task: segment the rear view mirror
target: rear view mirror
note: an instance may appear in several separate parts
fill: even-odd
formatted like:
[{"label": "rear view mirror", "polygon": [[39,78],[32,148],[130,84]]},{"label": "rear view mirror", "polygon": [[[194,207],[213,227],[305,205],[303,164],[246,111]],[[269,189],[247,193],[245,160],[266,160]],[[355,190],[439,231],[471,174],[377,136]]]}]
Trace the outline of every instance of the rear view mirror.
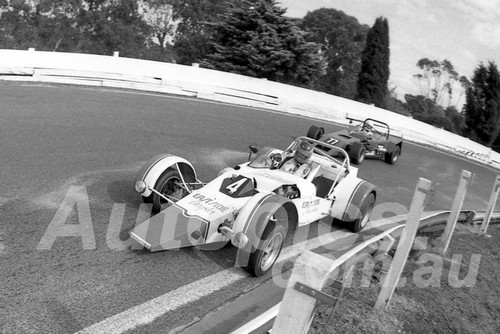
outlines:
[{"label": "rear view mirror", "polygon": [[250,161],[252,156],[252,154],[254,154],[258,152],[258,146],[253,145],[249,145],[250,153],[249,151],[248,161]]}]

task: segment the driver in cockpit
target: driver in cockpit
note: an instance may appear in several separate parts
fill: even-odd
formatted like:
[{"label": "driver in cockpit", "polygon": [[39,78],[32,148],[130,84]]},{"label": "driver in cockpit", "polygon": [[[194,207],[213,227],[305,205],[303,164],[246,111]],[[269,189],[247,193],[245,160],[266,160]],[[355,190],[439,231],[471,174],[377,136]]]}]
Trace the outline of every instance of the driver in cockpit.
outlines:
[{"label": "driver in cockpit", "polygon": [[286,158],[279,168],[284,171],[291,173],[300,177],[305,178],[309,172],[311,168],[310,159],[313,153],[313,148],[312,144],[306,141],[301,141],[297,147],[292,157]]}]

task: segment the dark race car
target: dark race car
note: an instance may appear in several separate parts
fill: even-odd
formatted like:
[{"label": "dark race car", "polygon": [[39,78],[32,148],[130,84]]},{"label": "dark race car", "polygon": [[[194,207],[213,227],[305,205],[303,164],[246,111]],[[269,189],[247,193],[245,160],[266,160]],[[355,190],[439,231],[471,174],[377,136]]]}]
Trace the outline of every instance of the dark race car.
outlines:
[{"label": "dark race car", "polygon": [[370,118],[365,119],[364,121],[348,117],[350,124],[349,128],[335,132],[325,134],[324,128],[316,126],[311,126],[307,133],[307,137],[321,141],[342,148],[347,152],[352,163],[360,165],[366,157],[374,157],[383,158],[387,164],[395,164],[397,161],[402,151],[402,138],[397,136],[391,135],[390,128],[386,123]]}]

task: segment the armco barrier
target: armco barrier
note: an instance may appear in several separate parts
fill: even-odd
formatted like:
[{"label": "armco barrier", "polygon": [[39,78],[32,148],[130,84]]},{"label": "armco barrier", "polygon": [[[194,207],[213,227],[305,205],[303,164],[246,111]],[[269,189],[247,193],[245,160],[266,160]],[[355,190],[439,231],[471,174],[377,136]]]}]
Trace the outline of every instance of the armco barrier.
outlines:
[{"label": "armco barrier", "polygon": [[361,119],[368,117],[375,118],[387,123],[398,133],[402,134],[406,140],[447,149],[472,159],[500,168],[500,155],[490,149],[468,139],[437,128],[427,124],[393,112],[351,100],[319,92],[256,78],[201,68],[197,66],[187,66],[168,63],[118,57],[86,54],[47,52],[30,50],[26,51],[22,50],[0,50],[0,80],[17,80],[98,86],[141,90],[189,96],[236,104],[280,111],[328,121],[343,122],[346,116]]},{"label": "armco barrier", "polygon": [[[269,309],[247,323],[243,324],[239,327],[231,332],[231,334],[265,333],[268,329],[272,327],[275,319],[279,312],[282,302],[278,303]],[[372,239],[368,238],[361,243],[345,252],[358,253],[356,251],[372,243],[371,241],[385,237],[389,234],[397,241],[401,238],[402,228],[406,221],[406,215],[391,218],[392,221],[401,225],[389,224],[382,219],[381,221],[371,221],[367,227],[368,231],[372,228],[379,230],[381,226],[385,225],[389,227]],[[419,225],[419,231],[435,231],[436,229],[443,230],[451,213],[450,211],[435,211],[424,213]],[[478,227],[487,215],[487,212],[465,211],[459,212],[458,221],[465,224],[471,224]],[[490,216],[491,222],[496,224],[500,223],[500,212],[496,211]],[[358,249],[353,251],[356,247]],[[269,331],[273,333],[276,331]]]}]

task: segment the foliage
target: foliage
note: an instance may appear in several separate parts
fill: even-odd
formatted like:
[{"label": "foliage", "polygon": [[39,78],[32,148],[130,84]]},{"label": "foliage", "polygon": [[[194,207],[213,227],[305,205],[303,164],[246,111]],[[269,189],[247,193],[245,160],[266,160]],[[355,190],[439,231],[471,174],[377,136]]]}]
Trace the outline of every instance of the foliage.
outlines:
[{"label": "foliage", "polygon": [[161,53],[165,50],[168,44],[169,40],[173,38],[175,32],[176,26],[173,16],[173,7],[170,5],[168,0],[156,0],[152,1],[140,0],[139,5],[140,14],[146,24],[150,27],[151,33],[150,38],[151,44],[158,45]]},{"label": "foliage", "polygon": [[499,136],[500,130],[500,75],[496,64],[491,60],[486,67],[482,62],[475,70],[472,79],[471,85],[467,91],[466,96],[466,102],[464,107],[466,130],[470,138],[490,147],[496,141]]},{"label": "foliage", "polygon": [[323,8],[307,13],[300,25],[304,31],[309,33],[307,40],[321,45],[321,51],[325,61],[326,69],[326,73],[319,78],[314,87],[317,90],[343,97],[353,99],[356,94],[357,75],[361,67],[361,54],[365,44],[366,37],[369,27],[358,23],[357,19],[333,8]]},{"label": "foliage", "polygon": [[454,106],[449,106],[451,107],[447,107],[444,111],[445,116],[450,120],[453,126],[453,128],[452,132],[457,133],[455,134],[463,135],[466,127],[464,115],[457,110]]},{"label": "foliage", "polygon": [[2,48],[26,49],[30,47],[45,51],[85,52],[99,54],[110,54],[114,51],[119,51],[125,56],[140,58],[143,52],[147,37],[149,33],[147,25],[142,21],[137,12],[137,2],[133,0],[123,0],[107,2],[101,1],[64,1],[60,0],[54,1],[45,0],[39,2],[36,8],[22,1],[4,2],[1,8],[0,32],[0,44]]},{"label": "foliage", "polygon": [[305,33],[291,20],[284,16],[286,10],[277,6],[275,0],[253,0],[245,1],[243,6],[231,5],[228,13],[221,22],[213,24],[214,33],[211,39],[214,52],[208,55],[202,62],[203,66],[219,70],[286,83],[307,86],[311,85],[321,73],[322,64],[318,44],[305,41]]},{"label": "foliage", "polygon": [[455,132],[454,124],[447,116],[446,118],[445,112],[442,107],[438,105],[432,100],[421,95],[415,96],[406,93],[405,98],[408,109],[409,109],[413,118],[437,127],[442,128],[446,130],[451,132]]},{"label": "foliage", "polygon": [[386,109],[393,112],[406,116],[408,116],[411,114],[407,107],[407,105],[402,101],[391,95],[387,98],[386,103]]},{"label": "foliage", "polygon": [[[212,32],[212,23],[219,22],[226,13],[228,9],[228,2],[221,0],[170,0],[173,7],[173,19],[179,21],[175,37],[174,50],[177,56],[177,63],[190,65],[190,64],[201,61],[206,55],[212,51],[208,42]],[[236,7],[242,0],[235,0],[231,2]]]},{"label": "foliage", "polygon": [[462,95],[469,83],[468,79],[464,76],[459,76],[451,62],[445,59],[441,61],[434,60],[430,60],[427,58],[422,58],[417,63],[417,67],[423,72],[413,75],[419,87],[421,95],[432,100],[435,103],[442,105],[451,106],[454,99],[454,88],[457,83],[459,83],[461,88],[459,98],[455,98],[455,105],[457,105],[461,99]]},{"label": "foliage", "polygon": [[149,33],[149,28],[140,17],[138,13],[138,6],[136,0],[119,0],[121,1],[112,2],[101,5],[98,10],[90,11],[84,13],[86,20],[82,20],[85,36],[89,37],[83,51],[101,54],[110,54],[114,51],[119,50],[121,55],[129,57],[141,58]]},{"label": "foliage", "polygon": [[386,100],[388,93],[388,82],[390,73],[389,66],[390,51],[389,50],[389,30],[387,18],[379,17],[367,34],[366,43],[362,56],[361,69],[359,73],[357,85],[357,94],[356,99],[366,103],[373,104],[378,107],[385,108]]}]

